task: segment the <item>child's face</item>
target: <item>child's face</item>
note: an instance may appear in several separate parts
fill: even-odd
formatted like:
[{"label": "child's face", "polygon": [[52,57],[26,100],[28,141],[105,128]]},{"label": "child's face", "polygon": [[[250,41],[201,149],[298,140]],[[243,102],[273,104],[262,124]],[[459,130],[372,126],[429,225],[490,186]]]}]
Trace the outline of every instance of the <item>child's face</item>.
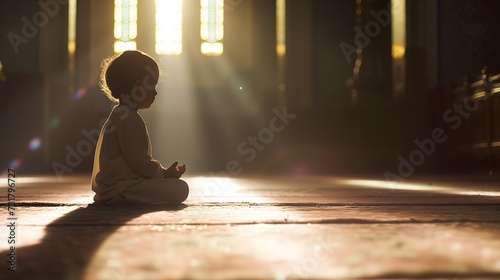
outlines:
[{"label": "child's face", "polygon": [[138,105],[137,109],[146,109],[150,107],[154,101],[157,94],[156,88],[158,81],[158,76],[152,77],[148,75],[141,81],[137,84],[135,89],[137,92],[137,94],[131,96]]}]

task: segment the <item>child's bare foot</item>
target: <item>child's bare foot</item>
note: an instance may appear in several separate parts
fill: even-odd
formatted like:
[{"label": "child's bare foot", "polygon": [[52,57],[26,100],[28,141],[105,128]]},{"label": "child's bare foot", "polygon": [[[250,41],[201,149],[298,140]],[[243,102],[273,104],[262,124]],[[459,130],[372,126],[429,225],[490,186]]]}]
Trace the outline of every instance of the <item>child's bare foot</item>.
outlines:
[{"label": "child's bare foot", "polygon": [[110,200],[104,203],[104,205],[110,206],[117,205],[125,205],[130,203],[120,194]]}]

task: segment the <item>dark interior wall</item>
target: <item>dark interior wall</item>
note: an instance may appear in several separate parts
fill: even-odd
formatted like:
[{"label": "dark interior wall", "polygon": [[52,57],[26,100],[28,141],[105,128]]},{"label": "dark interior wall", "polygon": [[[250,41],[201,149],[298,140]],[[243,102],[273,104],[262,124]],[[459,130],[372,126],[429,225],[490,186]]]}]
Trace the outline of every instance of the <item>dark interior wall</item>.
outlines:
[{"label": "dark interior wall", "polygon": [[[402,124],[402,140],[405,152],[408,153],[416,148],[414,141],[429,136],[430,132],[433,128],[429,119],[430,114],[429,107],[430,109],[428,78],[428,61],[427,57],[430,45],[428,25],[431,14],[428,7],[428,1],[407,1],[406,6],[406,32],[405,67],[403,71],[405,76],[405,91],[401,98]],[[431,157],[426,161],[432,161]]]},{"label": "dark interior wall", "polygon": [[37,2],[28,0],[22,0],[18,1],[0,1],[0,12],[1,22],[0,29],[2,41],[0,39],[0,59],[3,63],[4,71],[11,73],[16,73],[35,74],[39,73],[39,65],[38,61],[39,57],[38,49],[39,37],[39,27],[33,25],[33,17],[39,9]]},{"label": "dark interior wall", "polygon": [[253,53],[255,77],[259,84],[257,91],[265,95],[275,95],[277,86],[276,79],[276,4],[274,1],[260,0],[253,0],[253,17],[252,21],[253,31],[253,46],[252,44]]},{"label": "dark interior wall", "polygon": [[[351,91],[345,83],[352,75],[357,53],[348,51],[356,48],[356,1],[308,1],[292,0],[287,2],[287,49],[286,66],[287,88],[286,93],[292,104],[290,111],[298,115],[284,135],[283,164],[275,166],[279,171],[286,172],[338,173],[361,172],[372,172],[380,174],[397,159],[398,141],[398,122],[400,118],[395,113],[395,104],[365,101],[377,99],[369,96],[390,96],[391,78],[391,58],[390,25],[381,28],[377,34],[373,36],[363,55],[363,64],[358,81],[364,98],[363,103],[358,106],[351,105]],[[375,20],[370,12],[383,10],[387,11],[387,1],[364,1],[363,20],[360,24],[363,30],[367,23]],[[311,100],[309,106],[301,106],[301,93],[309,89]],[[308,81],[306,77],[310,77],[310,88],[303,85]],[[352,47],[346,51],[340,45]]]},{"label": "dark interior wall", "polygon": [[346,81],[352,74],[352,70],[354,67],[355,55],[346,57],[340,46],[342,42],[355,46],[354,41],[355,11],[355,1],[335,1],[321,0],[312,2],[313,22],[312,36],[313,44],[313,65],[314,103],[318,106],[324,105],[345,106],[349,106],[350,102],[350,92],[346,85]]},{"label": "dark interior wall", "polygon": [[[52,118],[60,119],[58,126],[50,130],[49,139],[50,150],[47,156],[46,172],[66,175],[78,172],[88,172],[92,170],[94,150],[100,127],[107,116],[112,105],[109,101],[101,92],[99,86],[100,65],[104,58],[113,55],[113,46],[114,42],[113,29],[113,12],[114,4],[113,0],[90,0],[86,1],[77,1],[75,51],[72,55],[73,65],[66,68],[68,75],[66,88],[49,92],[52,97],[48,111]],[[63,34],[67,33],[67,23],[65,22],[60,25],[63,30],[58,31]]]},{"label": "dark interior wall", "polygon": [[[99,120],[95,110],[96,98],[80,98],[92,96],[103,98],[100,94],[87,94],[97,88],[98,70],[90,71],[89,64],[97,60],[99,64],[103,57],[100,46],[102,40],[90,41],[88,33],[96,25],[83,23],[88,22],[89,17],[80,18],[76,62],[76,75],[70,75],[68,61],[68,7],[67,1],[55,0],[51,1],[1,1],[0,6],[1,32],[0,36],[7,40],[0,40],[0,59],[3,63],[6,79],[0,93],[0,123],[3,131],[11,131],[12,137],[2,137],[0,164],[2,168],[10,166],[19,158],[20,172],[52,172],[51,163],[55,161],[65,163],[65,158],[68,154],[66,147],[76,149],[83,136],[82,132],[93,120],[92,127]],[[17,51],[13,48],[9,38],[16,38],[11,34],[16,34],[22,37]],[[78,1],[80,11],[92,9],[90,1]],[[106,12],[102,5],[105,1],[100,1],[97,9]],[[39,140],[39,145],[29,146],[33,139]],[[109,33],[103,32],[108,40],[112,34],[112,25]],[[99,24],[100,18],[91,22]],[[83,101],[77,104],[78,97]]]},{"label": "dark interior wall", "polygon": [[41,59],[39,51],[41,30],[45,27],[48,16],[39,18],[35,16],[40,8],[36,1],[22,0],[20,1],[0,1],[0,8],[0,58],[5,76],[5,81],[0,92],[0,124],[1,132],[0,161],[1,171],[8,166],[15,166],[14,161],[17,159],[22,160],[24,165],[36,169],[44,164],[41,158],[42,151],[31,151],[28,146],[30,140],[43,135],[43,85]]},{"label": "dark interior wall", "polygon": [[492,0],[481,0],[477,1],[469,0],[441,0],[438,7],[439,9],[439,66],[440,85],[446,87],[453,83],[457,84],[462,82],[465,75],[477,76],[484,67],[488,67],[491,72],[496,73],[500,72],[500,1]]}]

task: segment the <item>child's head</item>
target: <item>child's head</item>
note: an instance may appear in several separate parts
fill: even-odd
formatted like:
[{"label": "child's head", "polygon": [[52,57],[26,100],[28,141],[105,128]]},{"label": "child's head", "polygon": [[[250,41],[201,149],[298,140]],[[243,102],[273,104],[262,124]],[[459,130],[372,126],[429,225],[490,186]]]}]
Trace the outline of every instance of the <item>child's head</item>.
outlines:
[{"label": "child's head", "polygon": [[110,100],[135,104],[139,109],[148,108],[152,103],[156,94],[156,86],[159,76],[159,68],[157,62],[152,58],[143,52],[134,50],[135,51],[126,51],[116,56],[114,56],[103,61],[101,77],[101,87]]}]

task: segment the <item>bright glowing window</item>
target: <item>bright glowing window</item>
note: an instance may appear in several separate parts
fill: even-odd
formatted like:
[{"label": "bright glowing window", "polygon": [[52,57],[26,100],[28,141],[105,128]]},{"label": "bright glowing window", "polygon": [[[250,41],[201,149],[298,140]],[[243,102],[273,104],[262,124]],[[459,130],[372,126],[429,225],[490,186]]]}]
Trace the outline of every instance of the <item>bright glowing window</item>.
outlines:
[{"label": "bright glowing window", "polygon": [[280,56],[284,56],[286,53],[286,1],[284,0],[277,0],[276,3],[276,44],[277,42],[276,48],[277,54]]},{"label": "bright glowing window", "polygon": [[137,45],[135,40],[137,35],[137,0],[115,0],[115,10],[114,17],[115,21],[114,26],[114,31],[115,41],[114,48],[115,52],[122,52],[128,50],[136,49]]},{"label": "bright glowing window", "polygon": [[76,20],[77,4],[76,0],[69,0],[68,3],[68,50],[69,54],[73,55],[75,51],[76,47]]},{"label": "bright glowing window", "polygon": [[179,55],[182,51],[182,14],[183,0],[155,0],[156,10],[156,39],[155,50],[157,54],[164,55]]},{"label": "bright glowing window", "polygon": [[201,12],[200,16],[201,22],[201,36],[202,40],[201,49],[202,54],[207,55],[221,55],[223,51],[223,45],[222,41],[224,33],[224,23],[223,25],[224,17],[224,0],[201,0]]}]

